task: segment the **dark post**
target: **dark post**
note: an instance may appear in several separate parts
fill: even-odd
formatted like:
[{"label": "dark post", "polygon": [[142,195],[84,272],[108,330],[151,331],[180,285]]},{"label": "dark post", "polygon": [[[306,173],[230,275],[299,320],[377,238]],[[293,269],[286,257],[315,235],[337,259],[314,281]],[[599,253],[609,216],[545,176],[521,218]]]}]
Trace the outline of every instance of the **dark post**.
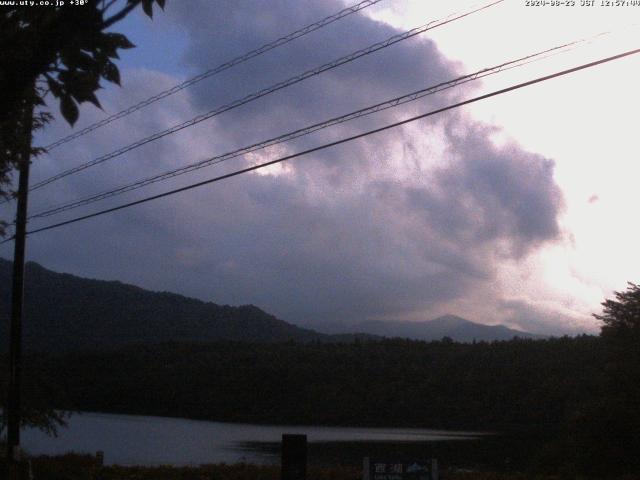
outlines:
[{"label": "dark post", "polygon": [[307,466],[307,435],[282,434],[282,441],[281,476],[281,480],[306,480]]},{"label": "dark post", "polygon": [[20,442],[21,402],[20,398],[21,388],[21,357],[23,301],[24,293],[24,271],[27,207],[32,131],[33,102],[29,99],[30,105],[25,105],[23,121],[25,144],[21,155],[19,167],[19,179],[14,247],[12,295],[10,330],[9,375],[9,380],[7,406],[7,463],[9,471],[9,480],[17,480],[20,474],[19,462],[21,461]]}]

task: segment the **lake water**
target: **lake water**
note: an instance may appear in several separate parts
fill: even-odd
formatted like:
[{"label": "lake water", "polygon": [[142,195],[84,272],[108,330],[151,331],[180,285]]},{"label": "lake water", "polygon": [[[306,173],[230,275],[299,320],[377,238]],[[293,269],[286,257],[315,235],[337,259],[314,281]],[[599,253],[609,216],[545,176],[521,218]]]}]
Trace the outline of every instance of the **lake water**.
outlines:
[{"label": "lake water", "polygon": [[279,443],[283,433],[306,434],[309,443],[401,442],[429,442],[447,440],[461,440],[477,438],[478,433],[417,429],[319,427],[237,424],[171,418],[90,413],[73,414],[69,420],[67,428],[60,429],[58,438],[52,438],[37,430],[31,429],[24,430],[22,434],[23,448],[31,454],[55,455],[70,452],[95,454],[99,450],[104,451],[106,464],[132,465],[195,465],[226,462],[231,463],[243,462],[259,464],[272,464],[280,461],[276,453],[258,446]]}]

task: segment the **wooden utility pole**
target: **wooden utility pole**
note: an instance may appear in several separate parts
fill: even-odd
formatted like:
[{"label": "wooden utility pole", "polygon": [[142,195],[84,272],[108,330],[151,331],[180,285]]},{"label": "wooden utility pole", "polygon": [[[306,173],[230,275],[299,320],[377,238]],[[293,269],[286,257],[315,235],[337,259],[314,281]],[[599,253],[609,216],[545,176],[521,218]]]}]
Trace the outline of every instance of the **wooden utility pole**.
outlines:
[{"label": "wooden utility pole", "polygon": [[21,381],[22,327],[24,288],[24,273],[26,234],[27,212],[32,133],[35,88],[24,105],[22,124],[24,142],[19,161],[19,182],[17,196],[17,206],[15,226],[11,309],[10,332],[9,379],[7,406],[7,454],[8,476],[9,480],[19,480],[21,455],[20,446],[21,400]]}]

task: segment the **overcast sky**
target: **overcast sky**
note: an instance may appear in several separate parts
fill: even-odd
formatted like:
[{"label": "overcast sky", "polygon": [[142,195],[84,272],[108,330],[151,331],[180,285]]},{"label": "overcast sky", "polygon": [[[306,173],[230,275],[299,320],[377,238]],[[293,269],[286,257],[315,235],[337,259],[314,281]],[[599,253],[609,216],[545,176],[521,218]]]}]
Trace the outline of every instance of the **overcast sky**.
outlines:
[{"label": "overcast sky", "polygon": [[[425,320],[448,312],[487,324],[500,323],[538,333],[597,332],[597,323],[591,317],[603,299],[638,278],[640,229],[632,208],[638,183],[638,122],[640,58],[632,57],[474,104],[236,178],[30,237],[27,257],[53,270],[94,278],[119,280],[155,290],[167,290],[222,304],[254,304],[292,323],[355,322],[370,319]],[[579,49],[252,154],[32,224],[35,228],[316,146],[532,78],[637,47],[638,31],[626,27],[640,18],[640,7],[538,7],[526,7],[524,0],[510,1],[423,34],[290,87],[34,192],[29,206],[32,212],[259,141],[468,73],[603,31],[615,32]],[[168,1],[165,13],[157,12],[152,22],[138,12],[119,26],[139,47],[124,54],[121,62],[122,88],[109,87],[99,93],[105,112],[86,105],[74,130],[58,120],[36,139],[44,145],[192,76],[332,13],[351,3],[332,0]],[[469,1],[439,2],[384,0],[377,5],[234,68],[57,149],[33,164],[32,183],[405,30],[469,7]],[[3,245],[0,255],[10,259],[11,246]]]}]

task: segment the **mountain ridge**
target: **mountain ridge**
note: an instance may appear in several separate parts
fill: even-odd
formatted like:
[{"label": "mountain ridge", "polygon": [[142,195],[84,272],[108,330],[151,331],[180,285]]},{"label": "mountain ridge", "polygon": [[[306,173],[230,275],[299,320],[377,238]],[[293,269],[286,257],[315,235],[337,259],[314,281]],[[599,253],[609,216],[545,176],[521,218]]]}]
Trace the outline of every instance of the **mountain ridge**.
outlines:
[{"label": "mountain ridge", "polygon": [[[377,339],[381,337],[401,337],[419,340],[440,340],[445,337],[464,342],[477,341],[509,340],[515,336],[523,338],[543,338],[501,326],[485,326],[452,315],[441,317],[430,322],[366,321],[340,331],[324,332],[286,322],[253,305],[231,306],[217,304],[166,291],[156,292],[115,280],[88,279],[67,273],[54,272],[34,262],[27,262],[25,289],[25,321],[22,327],[25,350],[54,353],[82,350],[103,350],[138,344],[158,344],[166,342],[198,342],[230,341],[256,343],[291,342],[347,342]],[[0,257],[0,344],[0,352],[6,351],[12,262]]]},{"label": "mountain ridge", "polygon": [[[34,262],[27,262],[25,288],[25,319],[23,333],[25,348],[33,351],[56,352],[75,350],[101,350],[139,343],[161,343],[169,341],[184,341],[207,342],[225,340],[250,342],[311,341],[327,341],[329,336],[287,323],[252,305],[238,306],[220,305],[169,292],[155,292],[117,281],[87,279],[70,274],[53,272]],[[0,284],[4,287],[0,293],[0,317],[6,319],[9,313],[11,262],[0,258]],[[0,339],[7,339],[9,322],[3,320],[0,324]]]},{"label": "mountain ridge", "polygon": [[316,326],[317,330],[327,334],[346,333],[360,333],[386,337],[406,338],[427,341],[440,340],[444,337],[448,337],[455,341],[461,342],[510,340],[516,337],[527,339],[542,339],[547,337],[507,327],[503,325],[484,325],[455,315],[447,314],[431,320],[418,321],[369,320],[350,325],[338,324],[329,325],[326,329]]}]

